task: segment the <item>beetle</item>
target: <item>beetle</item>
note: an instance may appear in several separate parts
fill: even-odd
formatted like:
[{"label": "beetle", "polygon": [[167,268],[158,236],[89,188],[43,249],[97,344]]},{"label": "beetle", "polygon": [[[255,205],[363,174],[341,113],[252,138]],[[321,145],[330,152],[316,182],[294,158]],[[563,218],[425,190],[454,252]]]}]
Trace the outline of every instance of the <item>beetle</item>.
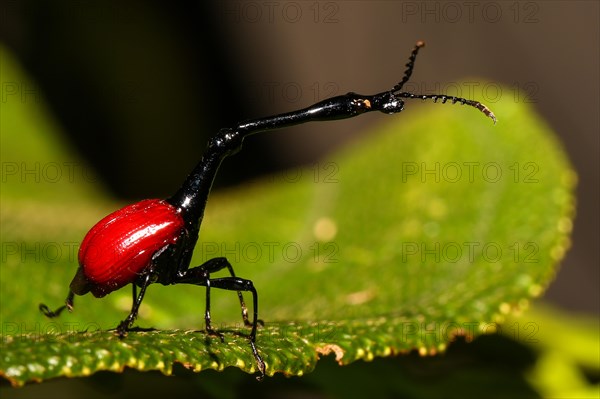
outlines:
[{"label": "beetle", "polygon": [[[169,198],[143,200],[118,210],[99,221],[84,237],[78,253],[79,266],[73,279],[64,305],[53,312],[44,304],[39,305],[40,312],[50,318],[59,316],[64,309],[73,310],[74,295],[83,295],[90,292],[96,297],[102,297],[129,284],[133,286],[133,301],[130,313],[115,329],[119,337],[123,338],[132,327],[149,284],[158,283],[165,285],[188,284],[206,287],[205,329],[208,334],[223,339],[223,335],[212,328],[210,312],[210,289],[215,288],[237,291],[244,325],[251,328],[249,336],[250,346],[260,374],[257,378],[263,379],[266,366],[256,347],[256,336],[258,325],[263,323],[258,319],[258,294],[253,282],[236,276],[230,262],[224,257],[213,258],[198,266],[190,267],[193,250],[197,242],[205,208],[214,179],[222,161],[240,150],[244,139],[252,134],[315,121],[325,121],[349,118],[373,111],[394,114],[403,111],[405,98],[457,103],[474,107],[496,122],[496,118],[489,108],[477,101],[447,95],[421,95],[401,91],[405,83],[410,79],[418,52],[424,46],[424,42],[418,41],[411,53],[402,80],[391,89],[374,95],[361,95],[352,92],[326,99],[306,108],[273,116],[245,121],[231,128],[223,128],[211,139],[200,161],[175,194]],[[250,322],[242,292],[252,293],[253,314]],[[210,275],[226,268],[230,276],[214,278]]]}]

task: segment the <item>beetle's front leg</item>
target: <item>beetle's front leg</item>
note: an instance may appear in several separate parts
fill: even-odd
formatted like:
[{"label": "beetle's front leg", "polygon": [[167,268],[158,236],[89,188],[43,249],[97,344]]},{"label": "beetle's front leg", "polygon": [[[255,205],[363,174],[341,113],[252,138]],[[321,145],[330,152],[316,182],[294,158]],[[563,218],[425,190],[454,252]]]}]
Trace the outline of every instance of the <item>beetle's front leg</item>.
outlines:
[{"label": "beetle's front leg", "polygon": [[[250,342],[251,348],[261,375],[257,377],[260,381],[264,376],[266,367],[255,345],[257,328],[258,323],[262,323],[258,318],[258,295],[252,281],[236,277],[234,273],[231,265],[226,258],[220,257],[210,260],[199,266],[187,270],[174,281],[173,284],[181,283],[198,285],[206,287],[206,308],[205,313],[206,331],[211,335],[219,336],[223,341],[223,335],[214,330],[211,325],[210,306],[210,289],[214,287],[233,291],[237,291],[242,302],[242,313],[244,318],[245,324],[250,324],[252,328],[250,335]],[[241,296],[241,291],[248,291],[252,293],[253,297],[253,319],[251,323],[247,323],[247,310]],[[210,274],[221,270],[226,267],[233,276],[229,277],[217,278],[211,279]]]},{"label": "beetle's front leg", "polygon": [[[210,287],[215,285],[212,283],[221,279],[210,279],[210,274],[215,273],[226,268],[229,272],[231,277],[225,278],[233,281],[242,280],[237,278],[230,262],[225,257],[218,257],[209,260],[201,265],[184,271],[177,277],[173,283],[185,283],[206,286],[206,309],[205,314],[206,330],[212,335],[219,335],[212,329],[210,311]],[[245,287],[238,289],[231,287],[226,289],[238,291],[237,292],[240,303],[243,321],[245,326],[253,326],[254,323],[249,321],[247,307],[243,298],[242,291],[251,291]],[[225,288],[220,286],[217,288]],[[259,319],[258,323],[262,323]]]},{"label": "beetle's front leg", "polygon": [[[242,291],[238,290],[237,292],[239,300],[242,313],[242,318],[245,326],[248,327],[253,325],[248,318],[248,312],[243,296]],[[225,262],[225,266],[226,266],[229,272],[231,277],[235,278],[236,276],[232,266],[229,261],[225,258],[216,258],[212,260],[218,259],[221,262]],[[258,320],[258,323],[262,324],[262,320]]]},{"label": "beetle's front leg", "polygon": [[[218,272],[226,267],[231,277],[235,278],[236,275],[230,262],[225,257],[216,257],[193,269],[198,269],[200,268],[207,271],[208,275],[206,277],[207,281],[212,273]],[[238,290],[237,293],[240,304],[242,317],[245,326],[248,327],[252,326],[252,321],[251,323],[248,317],[248,311],[243,297],[242,290]],[[190,278],[189,270],[185,270],[180,274],[182,277],[187,275],[186,279]],[[263,324],[262,320],[258,320],[258,324]],[[207,304],[209,303],[209,299],[207,297]],[[207,291],[211,289],[207,286]]]},{"label": "beetle's front leg", "polygon": [[234,277],[224,277],[222,278],[210,279],[208,280],[213,287],[229,290],[244,291],[250,291],[253,296],[253,314],[252,329],[250,335],[250,344],[252,352],[257,364],[260,374],[256,379],[260,381],[264,378],[266,367],[264,362],[258,351],[255,343],[256,339],[257,326],[259,322],[262,324],[258,318],[258,295],[253,283],[251,280]]}]

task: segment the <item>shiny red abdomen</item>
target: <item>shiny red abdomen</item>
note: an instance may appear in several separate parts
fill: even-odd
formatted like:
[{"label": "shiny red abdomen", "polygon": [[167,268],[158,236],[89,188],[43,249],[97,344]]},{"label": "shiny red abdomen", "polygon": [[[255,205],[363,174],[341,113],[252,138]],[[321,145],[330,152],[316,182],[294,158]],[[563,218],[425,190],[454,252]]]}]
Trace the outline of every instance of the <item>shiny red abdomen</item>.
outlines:
[{"label": "shiny red abdomen", "polygon": [[97,223],[87,234],[81,244],[79,252],[79,259],[80,269],[71,286],[75,293],[80,295],[90,291],[97,297],[101,297],[130,283],[149,266],[153,255],[159,250],[169,244],[174,244],[179,238],[185,223],[175,207],[163,200],[152,199],[142,201],[125,207],[107,216]]}]

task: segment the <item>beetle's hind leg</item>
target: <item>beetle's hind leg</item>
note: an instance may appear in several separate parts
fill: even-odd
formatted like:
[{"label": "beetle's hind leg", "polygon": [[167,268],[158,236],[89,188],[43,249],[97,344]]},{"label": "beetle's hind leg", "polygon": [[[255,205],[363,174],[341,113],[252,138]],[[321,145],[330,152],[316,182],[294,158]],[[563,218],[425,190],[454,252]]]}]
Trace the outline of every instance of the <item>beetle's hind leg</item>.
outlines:
[{"label": "beetle's hind leg", "polygon": [[39,304],[39,309],[45,316],[49,318],[53,318],[58,317],[66,308],[70,313],[73,308],[74,297],[74,293],[70,290],[65,301],[65,304],[54,311],[50,310],[47,305],[43,304]]}]

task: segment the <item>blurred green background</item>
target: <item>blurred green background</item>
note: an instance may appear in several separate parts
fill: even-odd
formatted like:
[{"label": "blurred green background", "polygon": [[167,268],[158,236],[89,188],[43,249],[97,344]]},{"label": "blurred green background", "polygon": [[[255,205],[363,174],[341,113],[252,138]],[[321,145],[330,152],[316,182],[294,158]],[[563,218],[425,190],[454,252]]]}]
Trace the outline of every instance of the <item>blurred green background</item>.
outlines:
[{"label": "blurred green background", "polygon": [[[2,87],[2,101],[42,101],[53,113],[72,146],[93,166],[93,173],[117,199],[133,199],[167,196],[174,191],[199,159],[207,139],[219,129],[241,120],[296,109],[332,95],[353,91],[366,94],[386,89],[401,76],[408,53],[418,39],[428,43],[420,56],[409,90],[431,92],[439,91],[479,99],[492,108],[499,96],[513,96],[515,101],[530,101],[559,135],[579,175],[578,210],[571,249],[544,299],[571,313],[600,314],[598,209],[599,55],[598,2],[579,1],[449,3],[410,1],[303,1],[261,2],[227,1],[184,3],[153,2],[102,2],[72,0],[52,2],[4,1],[1,6],[0,40],[16,54],[37,86]],[[263,135],[247,140],[244,151],[226,161],[216,183],[218,187],[233,185],[279,169],[315,161],[377,121],[379,115],[367,115],[350,123],[320,124],[290,129],[283,134]],[[517,88],[529,94],[529,98],[476,85],[479,77]],[[75,384],[94,389],[102,388],[102,375],[91,382],[53,382],[62,395]],[[125,386],[139,384],[137,376],[120,378]],[[473,87],[454,83],[471,79]],[[409,107],[435,106],[410,103]]]}]

